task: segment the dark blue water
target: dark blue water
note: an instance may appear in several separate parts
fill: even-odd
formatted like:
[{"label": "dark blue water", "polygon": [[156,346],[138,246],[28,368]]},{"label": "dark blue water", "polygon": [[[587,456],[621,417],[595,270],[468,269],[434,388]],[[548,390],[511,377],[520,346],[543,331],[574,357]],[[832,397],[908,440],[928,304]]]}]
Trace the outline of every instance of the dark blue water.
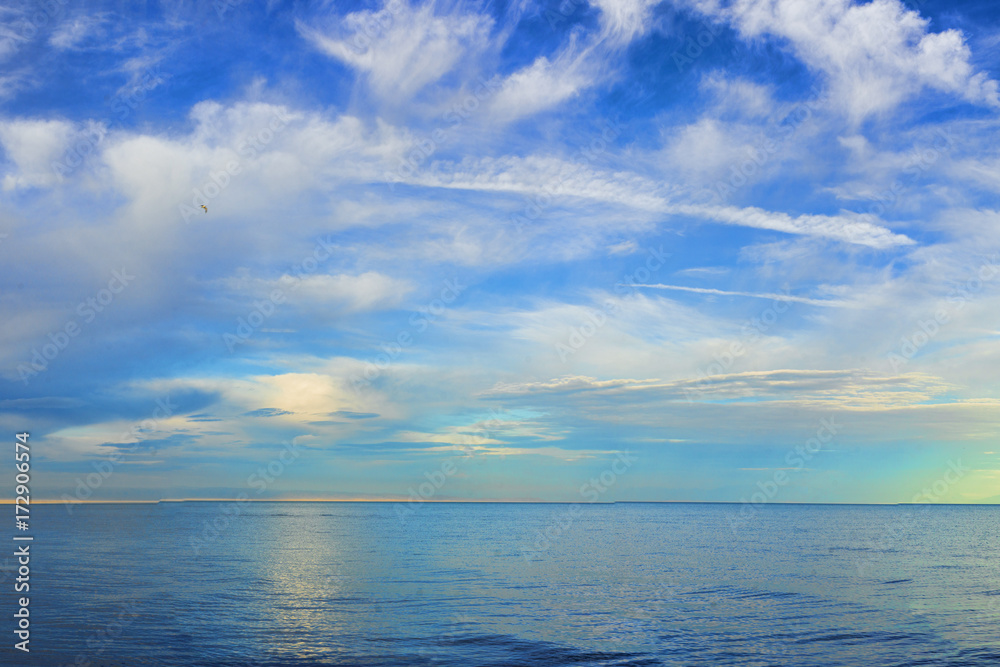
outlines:
[{"label": "dark blue water", "polygon": [[3,665],[191,665],[275,667],[297,665],[615,665],[866,666],[877,665],[1000,666],[1000,506],[763,506],[747,522],[734,522],[739,506],[690,504],[537,505],[519,504],[425,504],[402,522],[390,503],[164,503],[155,505],[77,505],[71,517],[62,505],[32,507],[31,655],[14,652],[12,577],[2,583],[3,644],[0,659]]}]

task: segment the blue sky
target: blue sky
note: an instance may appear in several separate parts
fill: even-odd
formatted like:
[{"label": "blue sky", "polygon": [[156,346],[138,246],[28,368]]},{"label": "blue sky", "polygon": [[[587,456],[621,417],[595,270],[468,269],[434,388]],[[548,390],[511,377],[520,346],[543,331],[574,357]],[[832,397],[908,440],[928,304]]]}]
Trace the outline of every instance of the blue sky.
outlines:
[{"label": "blue sky", "polygon": [[712,1],[574,0],[542,3],[82,3],[53,1],[0,6],[0,302],[2,309],[0,424],[7,433],[31,432],[35,496],[53,499],[265,498],[404,499],[449,466],[427,499],[582,500],[582,485],[604,474],[600,500],[687,500],[805,502],[993,502],[1000,500],[1000,258],[999,13],[987,2]]}]

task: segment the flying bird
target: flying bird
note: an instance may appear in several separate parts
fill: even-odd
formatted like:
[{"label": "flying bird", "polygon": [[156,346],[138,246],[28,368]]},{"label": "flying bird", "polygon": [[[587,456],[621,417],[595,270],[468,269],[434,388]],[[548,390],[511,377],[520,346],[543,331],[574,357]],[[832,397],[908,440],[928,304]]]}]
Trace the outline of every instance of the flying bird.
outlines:
[{"label": "flying bird", "polygon": [[201,205],[201,209],[202,207],[207,214],[208,211],[207,206],[205,205]]}]

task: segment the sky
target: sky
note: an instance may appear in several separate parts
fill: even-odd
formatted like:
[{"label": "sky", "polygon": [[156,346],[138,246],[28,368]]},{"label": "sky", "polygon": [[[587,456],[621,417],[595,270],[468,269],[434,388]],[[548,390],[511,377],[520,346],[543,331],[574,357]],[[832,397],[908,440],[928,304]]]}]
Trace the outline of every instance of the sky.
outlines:
[{"label": "sky", "polygon": [[31,434],[31,488],[38,499],[74,501],[202,498],[439,500],[994,503],[1000,501],[1000,121],[1000,13],[992,2],[801,0],[569,0],[541,2],[50,2],[0,4],[0,431]]}]

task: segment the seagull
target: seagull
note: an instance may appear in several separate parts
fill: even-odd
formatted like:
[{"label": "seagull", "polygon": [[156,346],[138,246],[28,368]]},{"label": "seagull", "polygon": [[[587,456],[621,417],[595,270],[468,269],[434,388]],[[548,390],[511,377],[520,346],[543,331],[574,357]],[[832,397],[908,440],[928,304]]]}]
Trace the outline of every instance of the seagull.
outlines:
[{"label": "seagull", "polygon": [[207,206],[205,205],[201,205],[201,209],[202,207],[207,214],[208,211]]}]

